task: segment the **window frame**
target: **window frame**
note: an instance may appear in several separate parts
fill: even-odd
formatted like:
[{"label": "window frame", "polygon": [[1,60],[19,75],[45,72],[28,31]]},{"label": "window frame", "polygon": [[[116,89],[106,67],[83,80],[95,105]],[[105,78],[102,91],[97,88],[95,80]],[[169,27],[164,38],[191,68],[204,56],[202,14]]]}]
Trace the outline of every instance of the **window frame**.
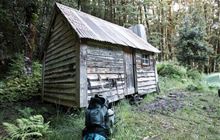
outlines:
[{"label": "window frame", "polygon": [[141,54],[141,64],[144,66],[149,66],[150,64],[150,55],[148,54]]}]

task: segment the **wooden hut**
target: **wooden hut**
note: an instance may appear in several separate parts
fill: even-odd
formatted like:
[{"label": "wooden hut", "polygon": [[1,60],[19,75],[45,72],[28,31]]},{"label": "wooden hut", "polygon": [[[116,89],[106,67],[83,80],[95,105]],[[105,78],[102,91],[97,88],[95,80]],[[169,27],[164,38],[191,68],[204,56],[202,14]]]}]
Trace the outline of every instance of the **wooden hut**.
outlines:
[{"label": "wooden hut", "polygon": [[55,4],[54,13],[50,25],[46,39],[44,56],[43,75],[43,83],[42,96],[43,100],[54,103],[71,107],[86,107],[90,98],[96,94],[102,94],[107,97],[112,102],[123,98],[128,95],[136,93],[141,94],[146,94],[155,91],[157,86],[156,77],[155,62],[152,56],[156,53],[159,53],[159,50],[137,35],[129,29],[117,25],[66,6],[57,3]]}]

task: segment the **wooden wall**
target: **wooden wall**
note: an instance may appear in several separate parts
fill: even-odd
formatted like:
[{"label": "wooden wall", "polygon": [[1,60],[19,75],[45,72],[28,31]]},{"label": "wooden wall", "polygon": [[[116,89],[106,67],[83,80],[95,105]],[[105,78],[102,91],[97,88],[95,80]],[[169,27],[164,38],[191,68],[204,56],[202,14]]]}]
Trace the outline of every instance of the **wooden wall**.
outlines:
[{"label": "wooden wall", "polygon": [[[156,73],[154,63],[154,59],[153,59],[151,54],[143,51],[138,51],[137,49],[136,54],[136,66],[137,86],[137,90],[139,94],[145,94],[156,91],[157,87],[156,78]],[[148,55],[150,60],[149,65],[143,65],[142,60],[142,54],[144,54]]]},{"label": "wooden wall", "polygon": [[77,106],[78,102],[78,100],[76,97],[76,53],[77,47],[79,50],[79,44],[76,38],[78,37],[76,35],[66,22],[64,18],[59,14],[58,14],[55,19],[54,24],[53,24],[50,32],[49,41],[46,50],[44,59],[43,78],[43,100],[67,106],[74,107],[72,106]]},{"label": "wooden wall", "polygon": [[101,94],[108,97],[108,98],[110,102],[118,100],[122,98],[124,98],[126,91],[126,87],[124,78],[125,74],[123,54],[123,51],[121,47],[115,46],[114,47],[101,44],[90,44],[88,48],[87,49],[87,72],[88,94],[88,99],[89,99],[96,94]]}]

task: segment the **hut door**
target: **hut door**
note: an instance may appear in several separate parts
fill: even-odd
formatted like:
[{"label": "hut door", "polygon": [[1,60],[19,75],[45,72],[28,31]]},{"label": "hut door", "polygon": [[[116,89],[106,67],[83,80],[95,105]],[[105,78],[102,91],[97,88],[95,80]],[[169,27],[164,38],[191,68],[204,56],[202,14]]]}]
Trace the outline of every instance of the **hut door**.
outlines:
[{"label": "hut door", "polygon": [[127,94],[133,94],[135,92],[134,79],[134,69],[133,60],[132,49],[128,48],[125,48],[124,51],[124,55],[125,71],[125,80],[127,87]]}]

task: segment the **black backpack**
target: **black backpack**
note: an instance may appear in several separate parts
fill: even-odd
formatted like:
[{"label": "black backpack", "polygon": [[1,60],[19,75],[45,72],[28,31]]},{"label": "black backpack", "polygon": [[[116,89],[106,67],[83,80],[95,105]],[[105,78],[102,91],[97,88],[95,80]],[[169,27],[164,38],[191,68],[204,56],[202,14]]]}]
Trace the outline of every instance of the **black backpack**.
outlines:
[{"label": "black backpack", "polygon": [[91,98],[89,105],[86,111],[86,118],[85,123],[87,128],[95,127],[99,127],[104,129],[108,129],[106,124],[108,115],[108,106],[105,98],[101,97],[97,95],[96,96]]}]

